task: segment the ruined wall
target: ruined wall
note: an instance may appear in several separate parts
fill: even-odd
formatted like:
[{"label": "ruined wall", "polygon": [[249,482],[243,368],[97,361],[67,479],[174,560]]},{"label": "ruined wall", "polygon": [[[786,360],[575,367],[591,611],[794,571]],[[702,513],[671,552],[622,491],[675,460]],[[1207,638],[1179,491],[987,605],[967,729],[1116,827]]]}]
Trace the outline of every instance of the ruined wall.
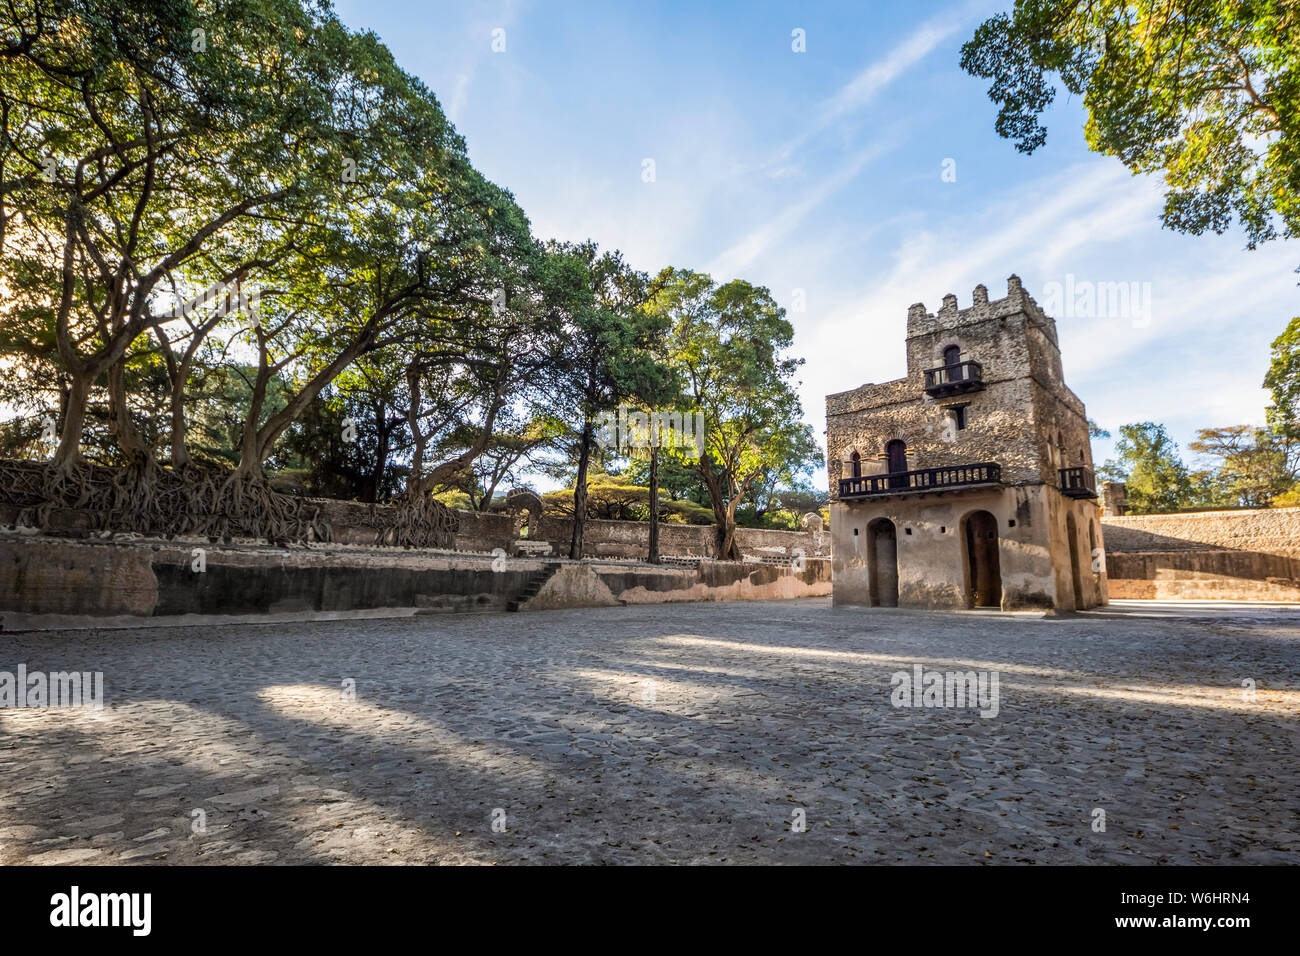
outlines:
[{"label": "ruined wall", "polygon": [[[333,544],[373,546],[386,522],[387,505],[311,498],[333,530]],[[827,533],[743,528],[737,528],[736,540],[743,556],[759,558],[794,557],[799,551],[808,556],[830,557],[830,542]],[[649,523],[633,521],[588,520],[584,532],[584,556],[644,559],[648,551]],[[454,542],[455,551],[492,553],[497,547],[511,554],[517,542],[513,514],[456,511],[460,527]],[[660,524],[660,550],[663,555],[706,557],[714,554],[715,531],[713,526],[666,524]],[[567,555],[572,533],[572,519],[544,516],[531,525],[529,539],[550,542],[554,555]],[[90,514],[57,508],[51,513],[50,526],[53,533],[86,536],[97,525]],[[0,505],[0,525],[13,525],[18,515],[18,508]]]},{"label": "ruined wall", "polygon": [[1231,550],[1262,552],[1300,558],[1300,507],[1195,512],[1175,514],[1107,516],[1103,519],[1108,553]]},{"label": "ruined wall", "polygon": [[1104,516],[1106,558],[1112,597],[1126,599],[1167,599],[1300,601],[1300,507],[1153,515]]},{"label": "ruined wall", "polygon": [[[0,535],[0,630],[42,629],[51,627],[203,621],[226,617],[243,620],[318,619],[361,613],[428,613],[502,610],[515,601],[525,610],[676,601],[761,600],[827,595],[830,591],[829,561],[811,557],[797,566],[702,560],[696,567],[664,568],[595,562],[551,562],[443,552],[339,546],[291,547],[241,545],[204,547],[200,566],[194,546],[157,542],[71,541],[10,533]],[[534,597],[529,588],[541,575],[546,582]]]},{"label": "ruined wall", "polygon": [[[745,557],[792,557],[801,551],[808,556],[830,557],[830,537],[825,533],[745,528],[738,528],[736,532],[737,546]],[[648,522],[589,520],[584,524],[584,555],[592,557],[612,557],[644,559],[648,549]],[[660,524],[660,552],[664,555],[708,557],[715,553],[715,526]],[[550,542],[556,555],[567,555],[572,535],[573,519],[544,516],[537,527],[530,529],[530,538]]]}]

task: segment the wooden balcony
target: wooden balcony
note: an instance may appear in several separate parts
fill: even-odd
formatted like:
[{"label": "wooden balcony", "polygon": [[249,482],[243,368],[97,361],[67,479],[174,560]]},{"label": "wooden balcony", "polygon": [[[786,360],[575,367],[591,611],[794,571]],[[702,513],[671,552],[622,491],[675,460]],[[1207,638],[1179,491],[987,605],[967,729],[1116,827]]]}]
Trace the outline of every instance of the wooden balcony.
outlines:
[{"label": "wooden balcony", "polygon": [[975,487],[997,485],[1001,480],[1000,464],[985,462],[953,466],[839,479],[839,499],[847,499],[941,492]]},{"label": "wooden balcony", "polygon": [[982,368],[978,362],[969,360],[924,371],[924,391],[932,397],[943,397],[982,390],[985,386],[982,377]]},{"label": "wooden balcony", "polygon": [[1091,469],[1081,466],[1059,469],[1060,479],[1060,488],[1063,494],[1068,497],[1077,499],[1098,497],[1095,487],[1095,478]]}]

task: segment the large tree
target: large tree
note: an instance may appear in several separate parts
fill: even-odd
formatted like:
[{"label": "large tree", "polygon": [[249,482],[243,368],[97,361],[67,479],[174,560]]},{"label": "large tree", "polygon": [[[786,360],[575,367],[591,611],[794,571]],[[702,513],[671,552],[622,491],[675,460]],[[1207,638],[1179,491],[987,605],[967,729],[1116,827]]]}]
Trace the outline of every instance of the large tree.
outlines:
[{"label": "large tree", "polygon": [[653,347],[668,326],[662,314],[646,309],[648,277],[628,266],[618,251],[601,252],[593,241],[577,244],[552,243],[549,251],[571,277],[562,346],[557,358],[558,400],[573,416],[571,459],[577,467],[574,482],[574,521],[568,556],[581,559],[587,513],[588,474],[597,446],[598,422],[603,414],[615,413],[619,405],[654,392],[663,373]]},{"label": "large tree", "polygon": [[716,527],[716,556],[722,560],[740,560],[735,537],[737,507],[766,475],[785,466],[792,450],[803,445],[809,427],[802,422],[802,408],[791,380],[803,360],[782,355],[792,344],[793,328],[767,289],[737,279],[719,286],[710,276],[690,270],[667,268],[655,279],[651,308],[663,314],[671,324],[667,349],[668,359],[680,375],[685,403],[703,416],[703,432],[698,447],[676,449],[679,455],[688,456],[706,488]]},{"label": "large tree", "polygon": [[1082,97],[1088,114],[1085,132],[1092,150],[1118,157],[1135,173],[1162,172],[1168,187],[1163,215],[1166,227],[1194,234],[1226,232],[1234,218],[1240,222],[1251,248],[1270,239],[1300,235],[1300,42],[1300,4],[1294,0],[1161,0],[1019,0],[1011,13],[999,13],[982,24],[962,50],[962,67],[973,75],[993,80],[988,96],[999,106],[996,130],[1029,154],[1045,143],[1046,131],[1038,119],[1056,97],[1058,81],[1070,94]]},{"label": "large tree", "polygon": [[1125,482],[1130,511],[1136,513],[1172,512],[1193,502],[1193,488],[1188,470],[1179,454],[1177,445],[1170,437],[1164,425],[1149,422],[1122,425],[1119,430],[1120,437],[1115,446],[1118,459],[1107,461],[1099,471],[1106,478]]},{"label": "large tree", "polygon": [[1189,444],[1189,450],[1207,458],[1211,463],[1207,484],[1208,498],[1203,504],[1223,504],[1256,508],[1268,506],[1272,500],[1290,489],[1296,480],[1295,474],[1288,469],[1289,442],[1266,429],[1245,425],[1198,429],[1196,440]]},{"label": "large tree", "polygon": [[[187,0],[58,0],[6,5],[0,32],[7,40],[0,63],[0,238],[5,245],[3,282],[15,293],[6,315],[10,346],[57,360],[69,382],[56,463],[65,468],[79,459],[84,412],[91,389],[102,375],[109,390],[116,438],[129,455],[147,454],[133,425],[123,389],[123,361],[135,341],[171,319],[167,283],[204,253],[209,256],[207,282],[230,282],[285,253],[284,228],[321,214],[324,183],[338,179],[343,157],[362,143],[349,119],[370,88],[359,71],[348,72],[357,42],[322,8],[305,9],[294,0],[202,6]],[[321,82],[340,73],[344,82]]]},{"label": "large tree", "polygon": [[[1291,441],[1293,450],[1300,454],[1300,316],[1292,319],[1285,330],[1272,343],[1270,362],[1263,384],[1270,391],[1271,401],[1267,409],[1267,419],[1270,430],[1275,434]],[[1300,472],[1300,462],[1293,458],[1288,464],[1292,472]]]}]

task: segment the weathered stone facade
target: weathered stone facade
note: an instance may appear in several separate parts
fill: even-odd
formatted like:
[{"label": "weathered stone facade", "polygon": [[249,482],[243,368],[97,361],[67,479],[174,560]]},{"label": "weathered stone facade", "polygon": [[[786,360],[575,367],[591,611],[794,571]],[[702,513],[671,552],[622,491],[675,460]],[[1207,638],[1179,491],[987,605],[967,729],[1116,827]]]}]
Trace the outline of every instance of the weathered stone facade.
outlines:
[{"label": "weathered stone facade", "polygon": [[947,294],[937,315],[917,304],[908,309],[906,377],[827,396],[827,440],[835,603],[874,606],[1044,608],[1088,608],[1107,602],[1102,536],[1093,482],[1088,426],[1083,404],[1064,383],[1055,321],[1041,311],[1013,274],[1005,298],[990,302],[985,286],[976,286],[973,306],[959,310],[956,296]]}]

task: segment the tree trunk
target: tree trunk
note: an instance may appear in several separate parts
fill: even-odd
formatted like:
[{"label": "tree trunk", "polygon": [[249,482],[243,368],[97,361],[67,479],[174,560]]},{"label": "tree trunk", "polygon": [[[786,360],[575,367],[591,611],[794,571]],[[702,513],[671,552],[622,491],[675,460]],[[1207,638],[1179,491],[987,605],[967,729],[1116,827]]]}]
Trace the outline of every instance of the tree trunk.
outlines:
[{"label": "tree trunk", "polygon": [[80,460],[80,449],[87,403],[94,375],[80,370],[73,370],[68,373],[71,380],[67,395],[66,411],[58,445],[52,461],[56,467],[65,468]]},{"label": "tree trunk", "polygon": [[583,553],[585,524],[587,505],[587,475],[591,453],[592,427],[590,420],[585,420],[580,442],[578,469],[574,494],[574,515],[573,530],[569,557],[573,559],[582,559]]},{"label": "tree trunk", "polygon": [[660,564],[659,543],[659,499],[658,476],[658,447],[653,441],[650,450],[649,477],[649,529],[648,562],[652,564]]},{"label": "tree trunk", "polygon": [[699,459],[697,467],[706,485],[715,520],[716,559],[727,561],[740,561],[740,555],[735,542],[735,530],[734,513],[741,496],[727,502],[718,478],[712,468],[707,453]]},{"label": "tree trunk", "polygon": [[735,541],[735,527],[733,523],[727,522],[717,526],[717,552],[719,560],[730,561],[739,561],[740,557]]},{"label": "tree trunk", "polygon": [[259,366],[240,439],[240,459],[235,471],[240,476],[259,479],[263,477],[262,464],[263,460],[259,453],[258,432],[257,422],[260,418],[265,399],[267,384],[270,377],[270,372],[267,366],[265,349],[263,345],[259,361]]},{"label": "tree trunk", "polygon": [[114,433],[121,449],[129,459],[150,458],[150,451],[131,418],[125,383],[125,357],[111,364],[106,376],[110,402],[110,408]]},{"label": "tree trunk", "polygon": [[173,468],[179,470],[188,465],[190,461],[185,439],[186,423],[184,401],[184,382],[182,377],[179,387],[173,386],[171,397],[171,438],[170,449],[171,461]]}]

